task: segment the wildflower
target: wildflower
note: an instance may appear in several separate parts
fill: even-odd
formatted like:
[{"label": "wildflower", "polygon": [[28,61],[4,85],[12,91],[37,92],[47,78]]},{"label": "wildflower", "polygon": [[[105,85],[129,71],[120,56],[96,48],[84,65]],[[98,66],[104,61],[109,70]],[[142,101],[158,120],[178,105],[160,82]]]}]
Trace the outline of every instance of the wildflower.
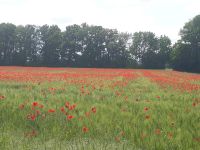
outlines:
[{"label": "wildflower", "polygon": [[196,103],[193,103],[192,106],[195,107],[196,105]]},{"label": "wildflower", "polygon": [[32,105],[33,106],[35,107],[38,106],[38,102],[33,102]]},{"label": "wildflower", "polygon": [[70,115],[68,115],[67,118],[67,120],[70,120],[74,118],[74,116]]},{"label": "wildflower", "polygon": [[5,96],[0,96],[0,100],[6,99],[5,98]]},{"label": "wildflower", "polygon": [[35,107],[33,106],[32,105],[31,110],[35,110]]},{"label": "wildflower", "polygon": [[149,110],[149,108],[148,107],[144,107],[144,110],[145,112]]},{"label": "wildflower", "polygon": [[71,110],[75,109],[76,105],[77,104],[73,104],[73,105],[69,107],[69,110]]},{"label": "wildflower", "polygon": [[85,133],[89,131],[89,129],[88,128],[84,126],[82,129],[83,132]]},{"label": "wildflower", "polygon": [[42,113],[38,110],[36,110],[36,114],[39,115]]},{"label": "wildflower", "polygon": [[55,109],[49,109],[48,112],[50,113],[54,113],[55,111]]},{"label": "wildflower", "polygon": [[41,105],[38,106],[41,108],[43,108],[45,106],[41,104]]},{"label": "wildflower", "polygon": [[150,115],[146,115],[145,118],[146,119],[150,119]]},{"label": "wildflower", "polygon": [[172,139],[173,135],[173,134],[169,132],[167,135],[169,139]]},{"label": "wildflower", "polygon": [[31,115],[30,117],[32,121],[35,121],[36,117],[36,115]]},{"label": "wildflower", "polygon": [[120,142],[120,137],[115,137],[115,141],[118,142]]},{"label": "wildflower", "polygon": [[124,130],[123,132],[122,130],[120,133],[121,136],[124,136],[125,134]]},{"label": "wildflower", "polygon": [[61,112],[65,112],[65,108],[63,107],[60,108]]},{"label": "wildflower", "polygon": [[160,135],[161,134],[161,130],[160,129],[156,129],[155,132],[155,134]]},{"label": "wildflower", "polygon": [[19,106],[19,110],[20,108],[21,110],[24,108],[24,104],[20,104]]},{"label": "wildflower", "polygon": [[160,96],[156,96],[156,98],[160,99]]},{"label": "wildflower", "polygon": [[88,117],[90,116],[90,112],[86,112],[85,114],[87,118]]},{"label": "wildflower", "polygon": [[70,103],[68,102],[66,102],[65,105],[66,108],[69,108],[70,107]]},{"label": "wildflower", "polygon": [[93,113],[96,113],[96,107],[92,107],[92,109],[91,109]]}]

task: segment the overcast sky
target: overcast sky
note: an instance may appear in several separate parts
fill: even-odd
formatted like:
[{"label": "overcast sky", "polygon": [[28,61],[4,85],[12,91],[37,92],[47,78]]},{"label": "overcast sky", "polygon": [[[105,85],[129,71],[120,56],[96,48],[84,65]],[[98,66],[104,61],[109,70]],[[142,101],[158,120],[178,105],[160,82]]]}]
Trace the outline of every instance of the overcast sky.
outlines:
[{"label": "overcast sky", "polygon": [[184,24],[195,16],[200,14],[200,0],[0,0],[0,23],[5,22],[13,23],[17,25],[21,25],[32,24],[39,25],[48,24],[50,25],[55,24],[59,26],[63,31],[67,25],[76,24],[80,24],[84,22],[88,23],[90,25],[101,25],[107,28],[117,29],[120,31],[125,32],[150,31],[155,32],[157,36],[164,34],[170,37],[174,43],[178,39],[178,35],[180,28],[182,28]]}]

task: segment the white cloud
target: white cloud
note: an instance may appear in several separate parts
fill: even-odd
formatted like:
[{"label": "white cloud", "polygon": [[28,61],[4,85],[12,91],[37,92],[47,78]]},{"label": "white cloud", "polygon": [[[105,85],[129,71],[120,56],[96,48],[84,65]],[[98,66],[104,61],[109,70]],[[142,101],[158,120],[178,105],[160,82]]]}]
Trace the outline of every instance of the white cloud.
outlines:
[{"label": "white cloud", "polygon": [[48,24],[56,24],[63,29],[68,25],[76,23],[79,24],[86,22],[90,24],[99,25],[110,28],[115,28],[121,31],[135,32],[138,31],[150,31],[154,32],[158,35],[164,34],[167,35],[174,41],[178,39],[178,32],[188,20],[193,18],[195,15],[200,14],[200,10],[199,8],[200,4],[200,0],[162,0],[95,0],[0,0],[0,22],[10,22],[18,25],[33,24],[39,25]]}]

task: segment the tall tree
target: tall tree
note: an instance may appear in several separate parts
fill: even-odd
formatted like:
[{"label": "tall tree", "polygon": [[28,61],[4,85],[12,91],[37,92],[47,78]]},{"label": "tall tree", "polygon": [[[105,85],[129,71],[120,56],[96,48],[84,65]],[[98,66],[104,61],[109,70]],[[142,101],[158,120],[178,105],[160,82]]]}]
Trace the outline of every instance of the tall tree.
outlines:
[{"label": "tall tree", "polygon": [[17,26],[16,30],[16,34],[15,49],[13,56],[14,60],[13,63],[16,65],[25,65],[27,60],[27,54],[25,48],[25,43],[26,31],[24,26]]},{"label": "tall tree", "polygon": [[40,59],[41,47],[41,43],[40,36],[39,27],[34,25],[26,25],[25,28],[24,46],[24,50],[26,54],[26,65],[36,66],[40,64]]},{"label": "tall tree", "polygon": [[81,58],[81,62],[85,62],[83,63],[88,67],[99,67],[103,66],[101,59],[102,59],[102,54],[104,53],[105,49],[105,29],[100,26],[89,26],[85,24],[83,24],[82,27],[84,37],[83,38],[83,50]]},{"label": "tall tree", "polygon": [[[144,68],[164,68],[168,62],[169,56],[171,49],[171,42],[169,38],[165,36],[157,37],[151,32],[137,32],[132,35],[127,33],[121,33],[114,29],[108,29],[101,26],[91,26],[85,23],[81,25],[75,25],[67,26],[65,31],[62,33],[58,26],[54,25],[50,26],[48,25],[44,25],[40,27],[34,25],[18,26],[2,23],[4,24],[0,24],[0,65],[13,65],[48,66],[94,67],[134,67],[137,65]],[[194,49],[191,57],[200,55],[196,51],[198,48],[199,44],[198,40],[192,43],[194,37],[187,38],[185,28],[182,32],[183,38],[185,42],[183,41],[178,44],[183,43],[189,46],[181,46],[184,50],[189,47]],[[190,61],[190,64],[199,63],[196,60]],[[180,47],[177,45],[176,49]],[[173,52],[173,54],[179,54],[174,52]],[[173,56],[174,60],[177,58]],[[191,25],[189,25],[190,29]]]},{"label": "tall tree", "polygon": [[66,31],[63,34],[62,44],[61,53],[61,57],[62,65],[65,66],[73,66],[77,65],[78,62],[82,51],[82,30],[80,26],[78,25],[71,25],[66,27]]},{"label": "tall tree", "polygon": [[5,24],[7,23],[3,23],[1,24],[0,25],[0,65],[12,65],[13,63],[13,56],[15,44],[15,32],[16,26],[12,24],[9,23]]},{"label": "tall tree", "polygon": [[167,64],[169,64],[171,49],[171,40],[166,36],[160,36],[159,38],[155,36],[155,34],[151,32],[137,32],[133,34],[133,37],[132,44],[130,48],[130,49],[132,57],[135,61],[132,63],[137,62],[138,66],[144,68],[153,68],[160,69],[165,68]]},{"label": "tall tree", "polygon": [[159,40],[158,38],[158,42],[159,46],[158,44],[157,58],[156,58],[158,62],[157,63],[157,68],[164,68],[168,66],[169,66],[170,62],[170,54],[172,49],[171,46],[171,40],[168,38],[170,37],[168,37],[164,35],[165,36],[160,36]]},{"label": "tall tree", "polygon": [[180,39],[178,42],[174,44],[173,49],[171,53],[171,57],[172,65],[173,68],[181,71],[189,71],[191,69],[192,63],[192,57],[190,51],[190,47],[191,49],[190,45],[183,43],[182,42]]},{"label": "tall tree", "polygon": [[104,66],[113,67],[126,67],[130,62],[130,57],[128,41],[130,40],[130,34],[126,33],[119,33],[115,30],[110,30],[108,33],[106,47],[107,51],[108,61],[106,65]]},{"label": "tall tree", "polygon": [[200,72],[200,15],[198,15],[184,25],[183,29],[181,29],[180,34],[181,36],[181,40],[175,44],[174,49],[172,55],[172,57],[174,69],[189,71],[196,72]]},{"label": "tall tree", "polygon": [[132,44],[130,49],[134,59],[137,61],[139,66],[146,68],[152,68],[156,67],[157,61],[155,58],[156,58],[156,51],[158,51],[158,40],[154,33],[150,32],[137,32],[133,34]]},{"label": "tall tree", "polygon": [[60,61],[60,52],[61,48],[62,36],[61,31],[57,25],[50,26],[46,25],[45,25],[40,28],[40,29],[42,45],[41,53],[42,57],[43,65],[48,66],[58,66]]}]

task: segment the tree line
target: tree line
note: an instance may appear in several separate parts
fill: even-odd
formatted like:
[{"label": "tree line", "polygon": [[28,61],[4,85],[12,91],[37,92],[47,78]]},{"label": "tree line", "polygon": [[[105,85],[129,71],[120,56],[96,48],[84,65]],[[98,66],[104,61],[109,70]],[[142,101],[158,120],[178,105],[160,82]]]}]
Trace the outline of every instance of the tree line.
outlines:
[{"label": "tree line", "polygon": [[164,35],[159,37],[151,32],[136,32],[132,34],[120,32],[115,29],[109,29],[84,23],[80,25],[70,25],[66,27],[65,31],[63,31],[56,25],[50,25],[37,26],[33,25],[19,26],[9,23],[0,23],[0,65],[38,66],[61,67],[97,67],[128,68],[141,68],[162,69],[167,67],[171,67],[178,70],[200,72],[200,19],[200,15],[186,23],[184,27],[180,30],[181,40],[177,41],[173,46],[170,39],[170,38]]}]

